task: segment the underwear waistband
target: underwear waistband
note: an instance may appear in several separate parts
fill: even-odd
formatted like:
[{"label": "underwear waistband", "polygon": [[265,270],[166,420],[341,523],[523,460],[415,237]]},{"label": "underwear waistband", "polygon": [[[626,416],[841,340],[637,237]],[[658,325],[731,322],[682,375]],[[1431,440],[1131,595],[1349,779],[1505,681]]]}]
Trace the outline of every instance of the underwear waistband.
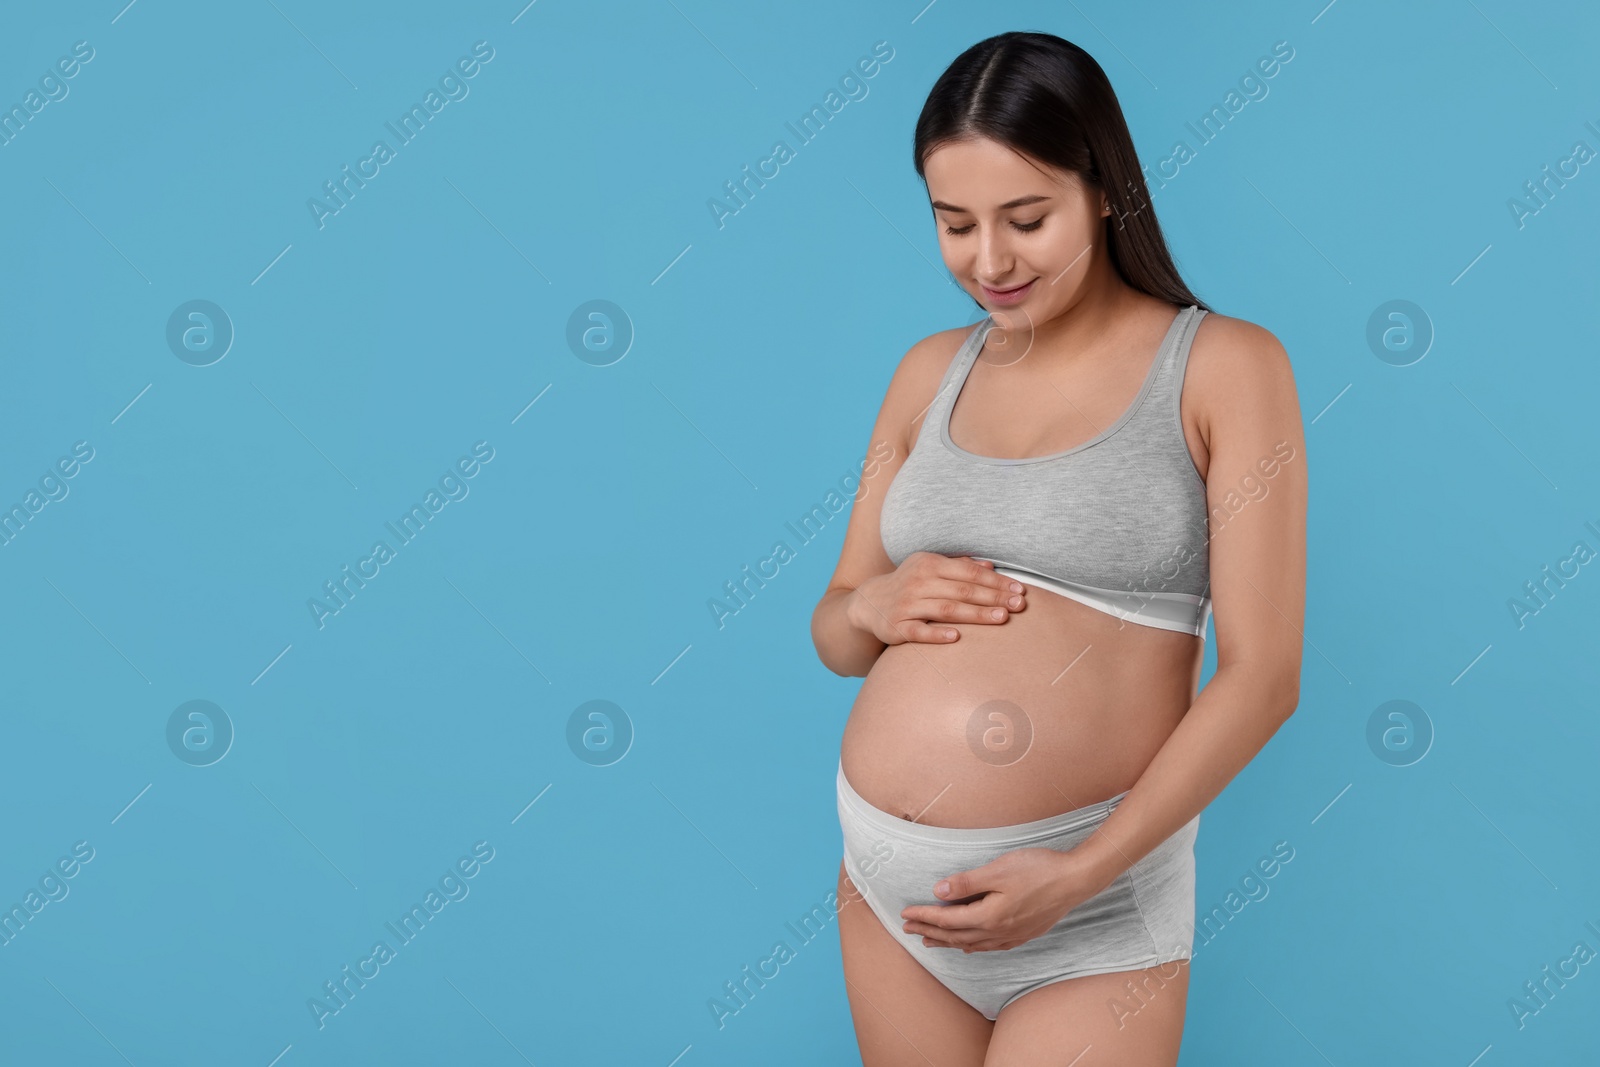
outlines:
[{"label": "underwear waistband", "polygon": [[857,819],[870,825],[882,834],[904,841],[979,847],[1022,847],[1094,825],[1105,819],[1128,794],[1126,790],[1106,800],[1034,821],[997,827],[959,828],[931,826],[906,820],[873,806],[857,793],[845,777],[841,758],[836,775],[839,803]]}]

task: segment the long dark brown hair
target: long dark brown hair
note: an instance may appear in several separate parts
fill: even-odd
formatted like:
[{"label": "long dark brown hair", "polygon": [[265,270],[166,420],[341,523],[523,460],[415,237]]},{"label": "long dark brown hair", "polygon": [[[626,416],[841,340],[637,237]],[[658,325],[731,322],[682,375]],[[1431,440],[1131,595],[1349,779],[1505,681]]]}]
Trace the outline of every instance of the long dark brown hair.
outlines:
[{"label": "long dark brown hair", "polygon": [[1104,194],[1113,210],[1106,228],[1110,260],[1128,286],[1181,307],[1192,305],[1212,310],[1192,293],[1175,266],[1155,213],[1124,116],[1107,76],[1096,60],[1080,47],[1055,35],[1015,31],[987,38],[960,54],[936,81],[919,116],[914,132],[914,166],[925,182],[924,164],[929,154],[944,143],[984,136],[1040,161],[1071,172]]}]

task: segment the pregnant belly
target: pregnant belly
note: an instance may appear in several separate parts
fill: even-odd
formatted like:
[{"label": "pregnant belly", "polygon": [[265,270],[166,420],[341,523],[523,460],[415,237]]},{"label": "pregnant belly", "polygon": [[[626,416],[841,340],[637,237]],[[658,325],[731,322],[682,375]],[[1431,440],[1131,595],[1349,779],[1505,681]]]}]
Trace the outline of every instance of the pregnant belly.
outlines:
[{"label": "pregnant belly", "polygon": [[999,625],[951,624],[961,636],[950,644],[905,643],[885,648],[862,684],[843,734],[840,759],[846,780],[869,803],[896,816],[935,827],[992,827],[1031,821],[1099,802],[1131,788],[1192,704],[1204,645],[1196,636],[1131,623],[1029,585],[1026,608]]}]

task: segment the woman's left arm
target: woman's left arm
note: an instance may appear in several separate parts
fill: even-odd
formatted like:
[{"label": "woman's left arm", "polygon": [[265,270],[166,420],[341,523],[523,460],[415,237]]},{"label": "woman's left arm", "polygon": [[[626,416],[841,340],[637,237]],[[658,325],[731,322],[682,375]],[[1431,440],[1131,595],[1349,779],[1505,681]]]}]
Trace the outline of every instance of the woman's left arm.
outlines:
[{"label": "woman's left arm", "polygon": [[1077,880],[1095,894],[1199,814],[1266,744],[1298,706],[1304,610],[1307,468],[1299,404],[1289,357],[1272,333],[1243,320],[1207,315],[1194,339],[1182,402],[1193,409],[1207,449],[1206,493],[1210,518],[1209,567],[1217,666],[1211,679],[1133,787],[1091,838],[1063,855]]}]

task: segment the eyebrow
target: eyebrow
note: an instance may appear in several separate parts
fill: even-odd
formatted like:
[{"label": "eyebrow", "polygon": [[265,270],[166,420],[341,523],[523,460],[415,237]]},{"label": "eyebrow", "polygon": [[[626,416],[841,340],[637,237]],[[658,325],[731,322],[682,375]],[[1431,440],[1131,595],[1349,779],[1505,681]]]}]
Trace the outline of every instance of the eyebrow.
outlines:
[{"label": "eyebrow", "polygon": [[[1052,199],[1047,196],[1034,194],[1017,198],[999,205],[1000,210],[1006,210]],[[936,209],[959,213],[971,213],[968,209],[960,207],[941,201],[931,201],[931,206]]]}]

